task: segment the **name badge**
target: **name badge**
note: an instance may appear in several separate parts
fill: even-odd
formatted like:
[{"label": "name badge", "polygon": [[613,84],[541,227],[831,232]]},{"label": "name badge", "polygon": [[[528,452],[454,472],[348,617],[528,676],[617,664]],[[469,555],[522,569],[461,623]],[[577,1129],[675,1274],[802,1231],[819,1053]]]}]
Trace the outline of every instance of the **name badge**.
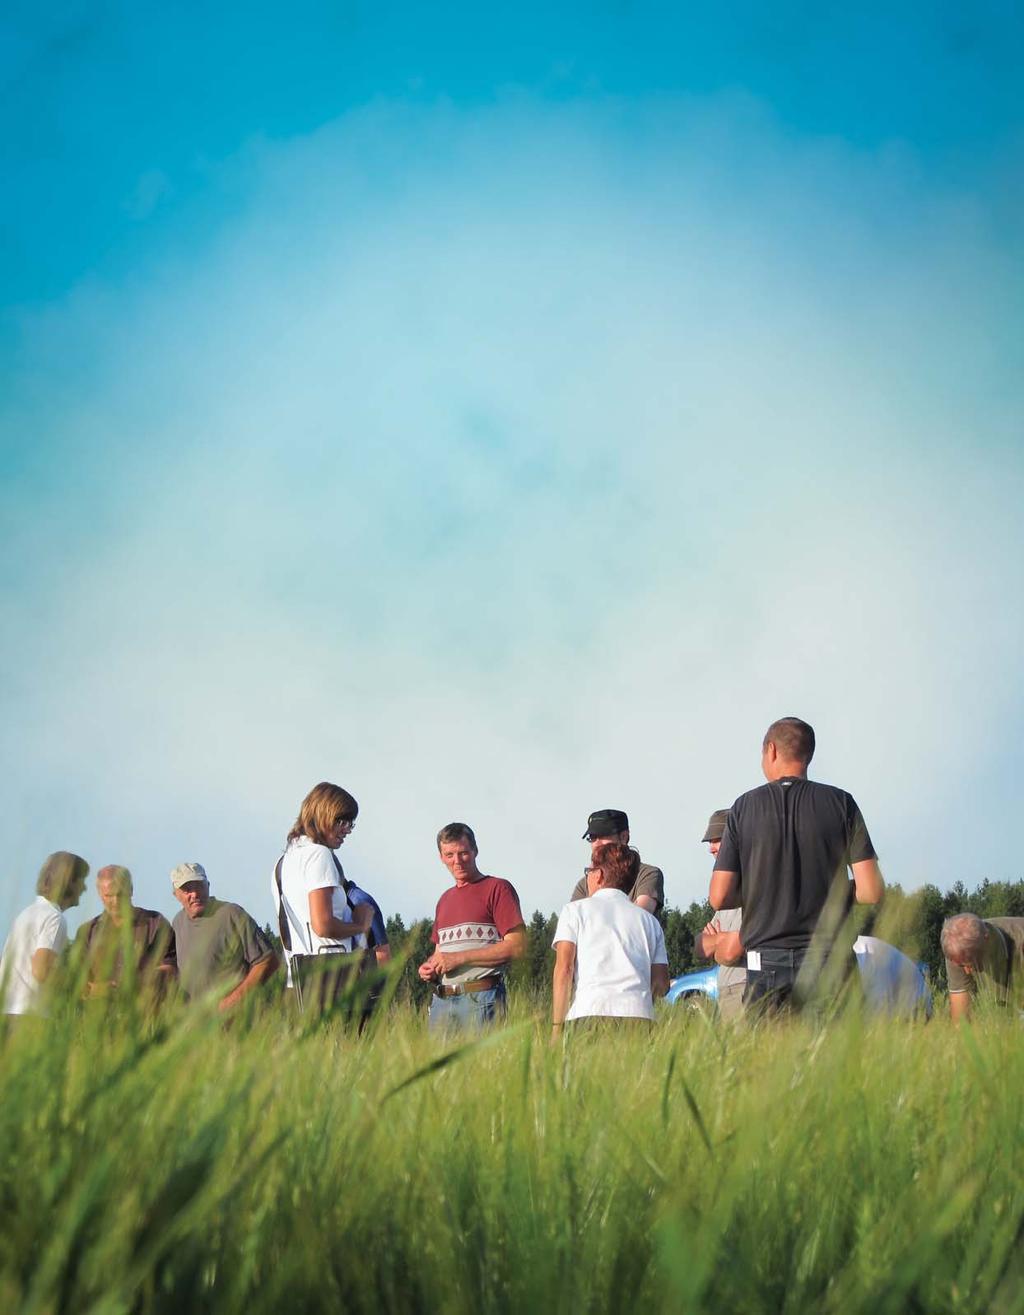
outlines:
[{"label": "name badge", "polygon": [[748,951],[746,958],[748,971],[761,971],[761,957],[759,951]]}]

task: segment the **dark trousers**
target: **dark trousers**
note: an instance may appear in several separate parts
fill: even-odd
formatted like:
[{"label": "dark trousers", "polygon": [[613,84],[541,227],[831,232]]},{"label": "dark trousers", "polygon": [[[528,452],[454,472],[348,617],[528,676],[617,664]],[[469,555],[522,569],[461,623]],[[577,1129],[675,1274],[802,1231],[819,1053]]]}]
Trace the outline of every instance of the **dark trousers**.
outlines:
[{"label": "dark trousers", "polygon": [[833,999],[845,988],[856,968],[856,957],[851,953],[844,956],[840,966],[826,960],[813,975],[804,974],[797,985],[801,970],[809,952],[806,948],[784,949],[760,947],[761,969],[747,969],[747,983],[743,998],[744,1006],[755,1014],[773,1014],[804,1009],[809,1006],[819,1008],[827,1003],[821,988],[823,976],[828,982],[828,996]]}]

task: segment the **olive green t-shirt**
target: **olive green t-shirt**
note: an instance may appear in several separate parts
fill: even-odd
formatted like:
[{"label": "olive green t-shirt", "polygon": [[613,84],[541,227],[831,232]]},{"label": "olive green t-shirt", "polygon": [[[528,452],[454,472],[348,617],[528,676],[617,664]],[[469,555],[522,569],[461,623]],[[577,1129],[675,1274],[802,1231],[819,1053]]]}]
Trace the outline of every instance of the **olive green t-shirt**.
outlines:
[{"label": "olive green t-shirt", "polygon": [[[653,865],[641,862],[632,888],[629,892],[629,898],[634,903],[639,896],[647,896],[656,902],[655,915],[664,907],[664,879],[662,871]],[[588,894],[586,875],[577,882],[571,896],[572,901],[587,898]]]},{"label": "olive green t-shirt", "polygon": [[252,967],[272,954],[272,948],[265,935],[250,915],[238,905],[211,898],[201,916],[191,920],[183,908],[173,921],[180,986],[188,997],[195,998],[215,989],[222,995],[229,993],[242,981]]},{"label": "olive green t-shirt", "polygon": [[1018,996],[1024,989],[1024,917],[999,917],[982,920],[992,931],[986,942],[983,961],[977,974],[968,975],[961,966],[945,961],[949,993],[975,992],[982,982],[986,989],[994,990],[999,999],[1006,1000],[1012,990]]}]

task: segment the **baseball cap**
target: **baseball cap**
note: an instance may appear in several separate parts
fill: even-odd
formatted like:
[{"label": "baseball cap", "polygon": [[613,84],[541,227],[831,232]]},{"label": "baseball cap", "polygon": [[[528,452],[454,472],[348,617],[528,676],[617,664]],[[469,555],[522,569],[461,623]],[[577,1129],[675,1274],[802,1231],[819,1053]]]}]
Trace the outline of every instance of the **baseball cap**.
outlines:
[{"label": "baseball cap", "polygon": [[702,839],[702,843],[711,842],[722,839],[729,815],[730,809],[720,809],[714,811],[709,820],[706,831]]},{"label": "baseball cap", "polygon": [[587,829],[581,839],[590,840],[611,836],[629,830],[629,821],[626,813],[616,809],[603,809],[592,813],[588,819]]},{"label": "baseball cap", "polygon": [[183,862],[175,867],[170,874],[173,889],[177,889],[190,882],[197,881],[209,881],[203,865],[193,862]]}]

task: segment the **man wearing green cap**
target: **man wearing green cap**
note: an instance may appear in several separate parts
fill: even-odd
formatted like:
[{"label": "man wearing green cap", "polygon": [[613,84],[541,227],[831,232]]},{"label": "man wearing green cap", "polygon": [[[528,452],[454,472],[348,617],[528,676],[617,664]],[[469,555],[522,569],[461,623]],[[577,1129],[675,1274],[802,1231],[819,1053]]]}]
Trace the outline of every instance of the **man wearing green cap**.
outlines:
[{"label": "man wearing green cap", "polygon": [[[705,927],[697,938],[695,948],[700,957],[714,961],[719,965],[717,982],[719,1016],[725,1021],[733,1021],[743,1014],[743,996],[747,979],[740,933],[742,921],[742,909],[722,909]],[[711,815],[702,843],[707,843],[712,857],[717,858],[729,814],[729,809],[718,809]]]}]

